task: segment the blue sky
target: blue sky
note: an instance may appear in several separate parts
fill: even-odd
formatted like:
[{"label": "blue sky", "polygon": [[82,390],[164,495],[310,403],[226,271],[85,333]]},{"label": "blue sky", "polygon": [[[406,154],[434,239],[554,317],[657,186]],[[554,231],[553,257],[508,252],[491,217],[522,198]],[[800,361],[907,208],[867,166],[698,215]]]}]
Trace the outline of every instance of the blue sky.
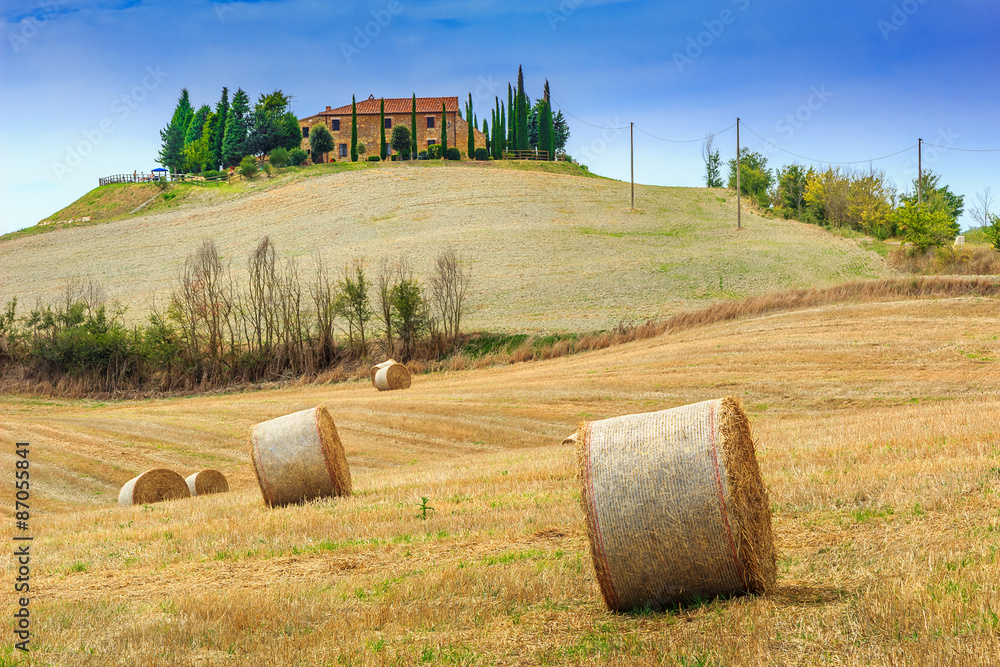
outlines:
[{"label": "blue sky", "polygon": [[[712,0],[701,2],[618,0],[395,0],[343,3],[308,0],[233,2],[118,0],[5,0],[0,15],[0,148],[2,152],[0,233],[32,225],[96,186],[99,176],[154,168],[160,129],[169,121],[181,87],[188,87],[194,104],[216,103],[222,86],[245,89],[252,97],[279,88],[294,96],[293,110],[301,117],[366,96],[476,96],[480,119],[523,64],[528,94],[537,99],[547,77],[555,103],[571,114],[568,152],[604,176],[629,178],[629,131],[598,129],[636,124],[635,165],[637,183],[694,186],[702,185],[701,142],[675,144],[650,138],[696,139],[743,121],[742,143],[767,155],[771,166],[806,161],[768,146],[751,131],[786,150],[823,161],[855,161],[887,155],[924,141],[952,148],[1000,148],[997,115],[1000,104],[1000,4],[992,0],[863,0],[816,1]],[[970,204],[974,194],[988,185],[1000,194],[1000,154],[925,149],[923,161]],[[903,191],[917,173],[915,150],[877,162]],[[736,151],[734,130],[715,139],[726,160]]]}]

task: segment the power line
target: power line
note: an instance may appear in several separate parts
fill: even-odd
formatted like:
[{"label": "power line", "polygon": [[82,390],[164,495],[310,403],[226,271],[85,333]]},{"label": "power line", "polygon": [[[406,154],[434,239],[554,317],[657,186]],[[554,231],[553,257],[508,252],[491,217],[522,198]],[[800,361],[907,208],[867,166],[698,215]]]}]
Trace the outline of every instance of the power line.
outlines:
[{"label": "power line", "polygon": [[924,142],[924,145],[931,146],[941,149],[946,150],[958,151],[967,152],[1000,152],[1000,149],[969,149],[943,146],[927,143],[929,142]]},{"label": "power line", "polygon": [[740,124],[767,144],[777,149],[794,156],[808,161],[825,164],[836,165],[848,165],[869,163],[886,159],[910,151],[917,147],[917,143],[911,146],[893,153],[879,157],[856,161],[841,162],[824,160],[801,155],[790,151],[766,139],[756,132],[747,126],[744,121]]},{"label": "power line", "polygon": [[598,129],[619,130],[629,129],[629,126],[617,127],[600,126],[588,122],[574,115],[566,109],[550,98],[550,101],[557,106],[560,110],[565,111],[567,115],[584,124]]},{"label": "power line", "polygon": [[[660,137],[647,132],[638,127],[634,128],[644,134],[652,138],[662,141],[672,143],[687,143],[700,142],[704,141],[706,137],[700,137],[702,138],[683,140],[669,139]],[[711,134],[711,136],[718,136],[724,134],[736,126],[735,123],[720,131]]]}]

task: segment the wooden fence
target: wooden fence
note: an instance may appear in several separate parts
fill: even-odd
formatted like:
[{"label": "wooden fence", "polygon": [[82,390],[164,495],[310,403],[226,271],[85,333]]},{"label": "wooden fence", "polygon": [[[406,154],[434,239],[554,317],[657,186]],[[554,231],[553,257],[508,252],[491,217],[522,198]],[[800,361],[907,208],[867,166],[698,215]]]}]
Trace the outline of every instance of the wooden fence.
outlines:
[{"label": "wooden fence", "polygon": [[548,152],[543,150],[515,150],[513,151],[504,151],[502,155],[502,159],[519,160],[529,160],[548,161]]},{"label": "wooden fence", "polygon": [[218,177],[206,179],[194,174],[161,172],[156,174],[135,172],[132,174],[121,174],[104,177],[99,179],[99,185],[102,186],[115,183],[139,183],[156,182],[161,178],[171,181],[199,180],[208,182],[223,181],[230,181],[231,174],[225,172]]}]

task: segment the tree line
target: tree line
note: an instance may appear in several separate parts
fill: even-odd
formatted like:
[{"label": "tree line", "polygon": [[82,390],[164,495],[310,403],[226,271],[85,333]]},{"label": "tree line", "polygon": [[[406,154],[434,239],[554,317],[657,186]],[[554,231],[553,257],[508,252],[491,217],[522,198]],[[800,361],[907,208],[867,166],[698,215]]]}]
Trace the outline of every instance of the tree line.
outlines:
[{"label": "tree line", "polygon": [[193,109],[187,88],[183,89],[170,122],[160,131],[161,147],[157,161],[175,173],[194,173],[238,165],[244,157],[258,155],[263,156],[278,148],[290,151],[300,148],[301,134],[297,117],[289,109],[291,98],[280,90],[260,95],[256,103],[251,107],[249,96],[240,88],[229,102],[228,88],[224,88],[214,110],[208,104]]},{"label": "tree line", "polygon": [[[738,167],[740,193],[761,209],[782,217],[834,228],[852,229],[881,240],[891,237],[901,237],[920,251],[948,246],[960,232],[958,220],[965,209],[965,196],[956,194],[942,180],[942,176],[928,170],[913,180],[910,190],[901,193],[884,171],[873,166],[857,169],[829,166],[823,169],[793,164],[771,169],[765,156],[744,146],[740,153],[739,168],[735,158],[728,161],[727,187],[736,190]],[[972,213],[990,240],[997,238],[996,249],[1000,251],[1000,218],[990,211],[992,196],[988,188],[977,197]],[[711,136],[703,144],[706,186],[723,187],[721,158]]]},{"label": "tree line", "polygon": [[471,273],[468,263],[452,250],[443,251],[435,261],[427,285],[418,279],[406,258],[384,259],[373,271],[358,257],[334,272],[318,255],[308,276],[294,258],[281,258],[271,240],[264,236],[239,268],[222,258],[212,240],[206,241],[187,258],[163,311],[154,304],[143,325],[127,326],[124,308],[107,302],[100,287],[90,283],[70,283],[60,303],[36,306],[25,314],[18,314],[16,297],[0,313],[0,376],[16,375],[52,383],[75,382],[87,391],[117,392],[154,386],[163,390],[206,388],[220,385],[313,375],[336,366],[364,363],[379,355],[404,361],[440,359],[458,346]]}]

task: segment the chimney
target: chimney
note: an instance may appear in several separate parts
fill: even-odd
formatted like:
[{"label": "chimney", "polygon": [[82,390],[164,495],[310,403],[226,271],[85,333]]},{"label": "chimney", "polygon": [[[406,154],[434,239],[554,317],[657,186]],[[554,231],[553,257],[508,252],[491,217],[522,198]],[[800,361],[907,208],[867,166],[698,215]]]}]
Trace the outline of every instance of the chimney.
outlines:
[{"label": "chimney", "polygon": [[331,106],[327,105],[329,106],[326,106],[326,112],[330,112],[331,110]]}]

